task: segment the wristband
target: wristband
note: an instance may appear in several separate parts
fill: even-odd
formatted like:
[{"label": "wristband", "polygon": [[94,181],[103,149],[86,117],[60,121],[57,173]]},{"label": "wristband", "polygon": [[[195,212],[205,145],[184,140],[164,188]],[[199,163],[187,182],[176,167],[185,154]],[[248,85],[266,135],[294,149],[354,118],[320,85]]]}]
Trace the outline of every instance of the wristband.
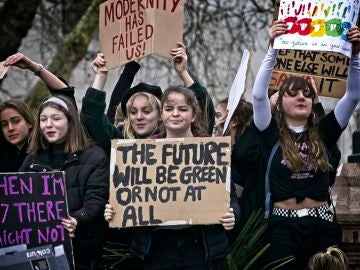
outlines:
[{"label": "wristband", "polygon": [[39,76],[40,74],[44,69],[43,65],[39,64],[38,64],[37,68],[34,72],[35,77],[36,76]]}]

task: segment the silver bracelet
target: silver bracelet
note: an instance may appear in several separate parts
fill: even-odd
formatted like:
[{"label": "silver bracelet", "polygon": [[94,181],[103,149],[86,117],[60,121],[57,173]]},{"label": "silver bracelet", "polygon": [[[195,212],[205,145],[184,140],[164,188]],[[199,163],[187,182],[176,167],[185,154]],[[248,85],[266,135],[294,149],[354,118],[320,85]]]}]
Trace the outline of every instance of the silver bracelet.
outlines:
[{"label": "silver bracelet", "polygon": [[40,74],[44,69],[43,65],[39,64],[38,65],[36,70],[35,70],[33,74],[36,76],[39,76]]}]

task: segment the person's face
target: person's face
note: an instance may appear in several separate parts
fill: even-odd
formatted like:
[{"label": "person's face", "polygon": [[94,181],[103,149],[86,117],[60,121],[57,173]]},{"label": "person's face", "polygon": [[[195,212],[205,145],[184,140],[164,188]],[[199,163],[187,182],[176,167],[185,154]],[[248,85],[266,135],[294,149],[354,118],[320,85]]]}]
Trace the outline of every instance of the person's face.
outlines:
[{"label": "person's face", "polygon": [[0,117],[2,130],[4,137],[9,143],[21,148],[25,141],[29,136],[32,125],[28,123],[22,115],[18,111],[13,108],[6,108],[1,112]]},{"label": "person's face", "polygon": [[62,142],[67,133],[68,129],[68,120],[63,111],[62,111],[50,106],[46,106],[42,111],[40,115],[40,128],[43,135],[48,142],[52,144],[56,144]]},{"label": "person's face", "polygon": [[221,103],[217,105],[215,109],[215,121],[216,123],[226,115],[227,115],[227,111],[226,104],[222,103]]},{"label": "person's face", "polygon": [[183,94],[174,92],[169,95],[167,100],[164,103],[162,111],[162,120],[167,132],[171,132],[173,134],[183,134],[190,131],[191,133],[191,123],[195,121],[195,115],[193,110],[191,106],[187,104],[185,98]]},{"label": "person's face", "polygon": [[312,111],[312,106],[313,102],[310,90],[295,89],[293,90],[286,90],[283,96],[282,101],[282,109],[285,115],[285,119],[286,119],[288,124],[291,125],[298,124],[302,122],[305,124]]},{"label": "person's face", "polygon": [[159,119],[159,111],[155,108],[152,105],[146,96],[140,95],[135,97],[132,105],[130,109],[129,116],[130,124],[133,130],[137,136],[142,137],[146,137],[154,132],[158,125]]}]

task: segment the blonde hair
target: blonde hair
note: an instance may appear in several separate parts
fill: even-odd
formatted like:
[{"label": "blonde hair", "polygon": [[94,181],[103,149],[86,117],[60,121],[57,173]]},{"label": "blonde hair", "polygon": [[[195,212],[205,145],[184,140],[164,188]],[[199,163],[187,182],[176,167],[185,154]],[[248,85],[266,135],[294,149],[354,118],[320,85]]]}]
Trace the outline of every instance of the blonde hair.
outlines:
[{"label": "blonde hair", "polygon": [[[136,93],[130,97],[126,104],[126,116],[123,122],[123,137],[126,139],[133,139],[137,138],[137,137],[131,125],[130,120],[130,112],[133,105],[134,101],[137,96],[145,96],[148,100],[152,107],[154,109],[158,111],[158,124],[161,120],[160,115],[160,110],[161,104],[158,98],[151,94],[146,92],[138,92]],[[152,133],[153,133],[158,129],[158,125],[153,131]],[[151,135],[153,134],[148,134]]]},{"label": "blonde hair", "polygon": [[342,250],[334,246],[330,246],[332,247],[327,248],[326,252],[321,252],[317,253],[310,258],[307,269],[310,270],[347,270],[348,268],[348,261],[346,256]]},{"label": "blonde hair", "polygon": [[74,105],[69,99],[64,96],[56,96],[64,101],[67,106],[68,110],[56,103],[49,101],[42,103],[39,108],[37,114],[35,121],[35,127],[30,139],[30,142],[28,152],[30,154],[36,154],[40,150],[44,150],[48,149],[50,145],[43,135],[40,126],[40,115],[44,108],[48,107],[52,107],[64,113],[68,121],[68,130],[65,136],[64,141],[64,153],[73,154],[84,150],[90,146],[90,142],[84,130],[79,118],[77,110]]},{"label": "blonde hair", "polygon": [[116,108],[114,119],[114,125],[117,127],[121,125],[125,118],[122,112],[121,107],[121,103],[119,103],[119,104]]}]

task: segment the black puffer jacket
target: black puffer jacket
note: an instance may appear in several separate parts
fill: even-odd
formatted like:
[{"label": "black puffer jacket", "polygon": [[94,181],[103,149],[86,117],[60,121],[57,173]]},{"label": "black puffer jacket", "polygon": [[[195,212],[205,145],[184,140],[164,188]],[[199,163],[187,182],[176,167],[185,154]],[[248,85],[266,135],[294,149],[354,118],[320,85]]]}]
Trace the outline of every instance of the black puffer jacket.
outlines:
[{"label": "black puffer jacket", "polygon": [[68,155],[61,153],[55,153],[51,151],[41,151],[34,155],[29,155],[25,160],[19,171],[28,172],[41,172],[57,170],[65,171],[66,187],[69,214],[76,219],[78,223],[73,242],[75,257],[78,252],[90,255],[95,252],[101,247],[105,226],[103,215],[109,192],[109,162],[107,156],[101,148],[95,145],[91,145],[87,150],[76,154]]}]

